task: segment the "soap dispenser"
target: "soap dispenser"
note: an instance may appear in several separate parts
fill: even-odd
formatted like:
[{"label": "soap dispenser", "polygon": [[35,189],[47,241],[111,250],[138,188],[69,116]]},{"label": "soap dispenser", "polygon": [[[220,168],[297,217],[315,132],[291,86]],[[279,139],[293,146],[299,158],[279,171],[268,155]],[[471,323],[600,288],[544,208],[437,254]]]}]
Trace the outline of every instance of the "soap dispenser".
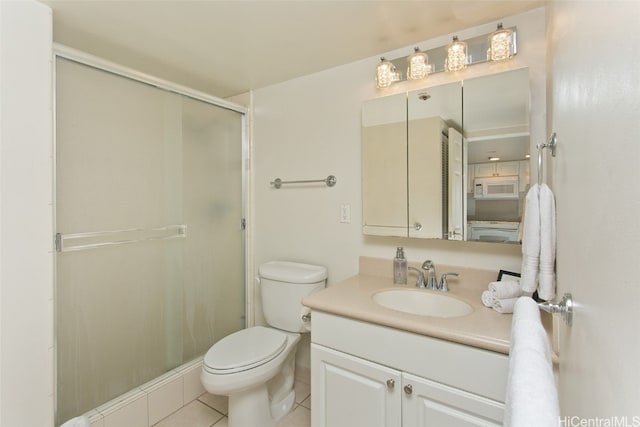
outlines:
[{"label": "soap dispenser", "polygon": [[405,259],[404,252],[402,247],[397,247],[396,255],[393,261],[394,279],[394,284],[407,284],[407,260]]}]

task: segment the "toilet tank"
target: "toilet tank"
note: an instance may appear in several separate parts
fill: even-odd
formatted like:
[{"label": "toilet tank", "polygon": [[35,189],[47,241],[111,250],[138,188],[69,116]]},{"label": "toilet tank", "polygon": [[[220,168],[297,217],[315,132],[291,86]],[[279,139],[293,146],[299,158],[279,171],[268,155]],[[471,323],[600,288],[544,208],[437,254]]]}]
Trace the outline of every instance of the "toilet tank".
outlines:
[{"label": "toilet tank", "polygon": [[265,319],[270,326],[291,332],[305,332],[301,317],[302,306],[301,302],[303,298],[325,287],[327,278],[327,267],[286,261],[271,261],[261,265],[259,270],[262,306]]}]

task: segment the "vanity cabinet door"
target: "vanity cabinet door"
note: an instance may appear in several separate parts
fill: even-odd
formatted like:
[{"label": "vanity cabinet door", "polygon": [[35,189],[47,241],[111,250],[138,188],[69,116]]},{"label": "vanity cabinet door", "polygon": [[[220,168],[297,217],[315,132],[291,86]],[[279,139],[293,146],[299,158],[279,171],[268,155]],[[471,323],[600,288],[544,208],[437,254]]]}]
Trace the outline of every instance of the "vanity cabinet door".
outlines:
[{"label": "vanity cabinet door", "polygon": [[312,393],[312,427],[397,427],[401,425],[401,373],[396,370],[311,343]]},{"label": "vanity cabinet door", "polygon": [[501,426],[504,412],[504,404],[478,395],[409,374],[403,373],[403,416],[402,427],[451,426]]}]

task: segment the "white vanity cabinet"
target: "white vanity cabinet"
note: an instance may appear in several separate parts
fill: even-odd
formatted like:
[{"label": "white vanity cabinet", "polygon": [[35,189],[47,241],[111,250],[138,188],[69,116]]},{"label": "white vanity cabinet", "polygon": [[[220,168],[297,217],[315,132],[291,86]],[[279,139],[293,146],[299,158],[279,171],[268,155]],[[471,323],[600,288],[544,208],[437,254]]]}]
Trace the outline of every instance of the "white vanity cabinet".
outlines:
[{"label": "white vanity cabinet", "polygon": [[312,427],[336,427],[375,426],[398,427],[431,426],[489,426],[502,424],[508,365],[507,355],[321,312],[313,311],[311,355],[312,390]]},{"label": "white vanity cabinet", "polygon": [[318,345],[312,344],[311,350],[312,364],[312,386],[321,385],[321,391],[316,399],[313,395],[319,391],[312,389],[312,426],[374,427],[397,426],[401,425],[401,372],[397,370]]}]

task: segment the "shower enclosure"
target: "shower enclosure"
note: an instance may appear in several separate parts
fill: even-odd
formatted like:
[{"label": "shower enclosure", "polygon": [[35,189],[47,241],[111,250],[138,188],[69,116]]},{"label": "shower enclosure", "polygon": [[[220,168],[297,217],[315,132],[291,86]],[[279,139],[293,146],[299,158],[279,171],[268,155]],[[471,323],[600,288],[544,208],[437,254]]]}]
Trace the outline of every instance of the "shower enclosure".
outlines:
[{"label": "shower enclosure", "polygon": [[245,121],[243,108],[175,86],[158,84],[157,80],[68,55],[56,55],[56,186],[55,190],[56,256],[56,353],[57,367],[56,418],[58,423],[96,407],[205,353],[213,343],[245,326],[244,230],[243,225]]}]

